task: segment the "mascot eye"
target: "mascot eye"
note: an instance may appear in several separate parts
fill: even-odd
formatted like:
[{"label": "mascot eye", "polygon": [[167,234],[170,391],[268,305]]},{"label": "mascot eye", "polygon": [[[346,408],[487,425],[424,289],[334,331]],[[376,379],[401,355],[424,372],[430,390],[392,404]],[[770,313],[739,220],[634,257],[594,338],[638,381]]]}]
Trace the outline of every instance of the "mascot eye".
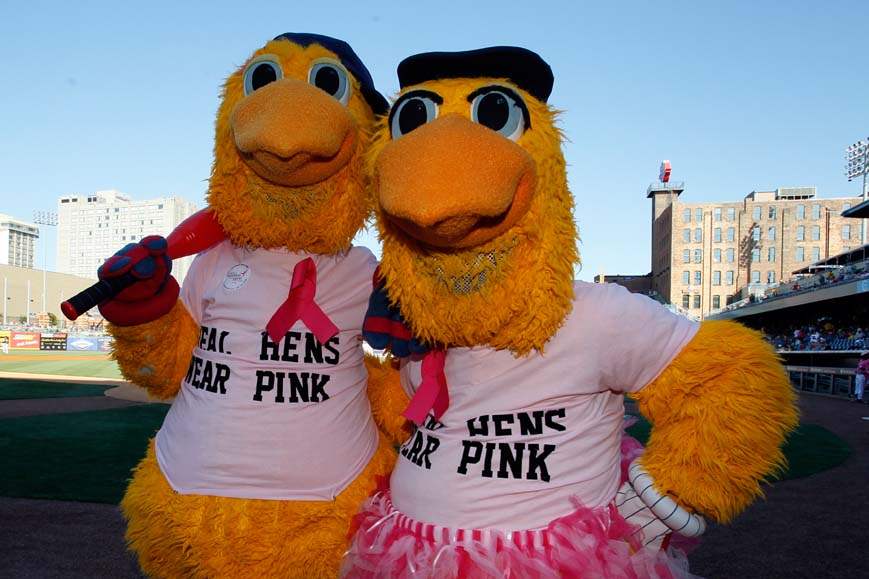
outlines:
[{"label": "mascot eye", "polygon": [[435,119],[438,114],[438,105],[443,101],[439,95],[426,91],[414,91],[404,95],[393,109],[390,115],[390,123],[391,133],[394,140]]},{"label": "mascot eye", "polygon": [[308,83],[326,92],[340,102],[345,105],[349,102],[351,85],[346,70],[336,62],[330,60],[326,61],[315,62],[311,68],[308,75]]},{"label": "mascot eye", "polygon": [[248,65],[244,73],[244,90],[246,96],[268,84],[282,78],[282,71],[280,66],[275,57],[271,55],[264,55],[259,57]]},{"label": "mascot eye", "polygon": [[505,87],[486,87],[472,95],[471,104],[471,112],[472,120],[497,132],[511,140],[516,141],[523,133],[527,124],[527,110],[520,96]]}]

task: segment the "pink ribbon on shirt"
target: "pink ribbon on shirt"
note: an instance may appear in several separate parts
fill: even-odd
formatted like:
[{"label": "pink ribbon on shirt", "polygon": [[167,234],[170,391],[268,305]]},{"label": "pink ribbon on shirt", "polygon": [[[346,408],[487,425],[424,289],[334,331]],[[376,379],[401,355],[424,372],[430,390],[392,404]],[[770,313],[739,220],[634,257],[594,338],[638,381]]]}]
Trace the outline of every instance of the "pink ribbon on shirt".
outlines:
[{"label": "pink ribbon on shirt", "polygon": [[317,266],[309,256],[295,265],[290,290],[287,298],[275,312],[265,327],[270,337],[274,343],[280,341],[297,320],[301,319],[322,345],[339,332],[337,327],[317,304],[314,299],[317,287]]},{"label": "pink ribbon on shirt", "polygon": [[435,420],[439,420],[449,405],[449,396],[447,383],[444,370],[445,366],[445,357],[446,351],[442,349],[433,349],[426,353],[423,359],[421,371],[422,379],[420,385],[403,414],[404,417],[421,427],[429,411],[433,411]]}]

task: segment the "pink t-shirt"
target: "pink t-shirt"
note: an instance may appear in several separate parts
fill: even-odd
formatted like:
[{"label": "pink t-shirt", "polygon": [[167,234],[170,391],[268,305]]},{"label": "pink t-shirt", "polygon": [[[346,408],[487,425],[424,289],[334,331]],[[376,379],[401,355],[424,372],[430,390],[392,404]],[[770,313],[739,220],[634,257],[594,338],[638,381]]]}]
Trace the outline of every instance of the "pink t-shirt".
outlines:
[{"label": "pink t-shirt", "polygon": [[[361,331],[376,260],[366,248],[352,248],[345,254],[329,256],[260,249],[248,250],[226,241],[196,257],[182,288],[181,299],[202,331],[182,386],[156,438],[157,461],[170,484],[179,493],[280,500],[331,500],[359,475],[374,453],[379,442],[366,393],[367,374],[363,364]],[[316,302],[341,331],[324,345],[299,320],[277,344],[264,332],[267,322],[287,297],[295,264],[310,256],[317,266]]]},{"label": "pink t-shirt", "polygon": [[[451,404],[438,423],[430,417],[401,449],[401,455],[390,481],[394,507],[412,519],[454,528],[497,529],[507,531],[539,528],[574,510],[572,496],[591,508],[611,503],[620,483],[619,459],[624,411],[623,393],[640,390],[657,376],[695,335],[698,325],[651,300],[616,285],[575,282],[573,309],[556,335],[546,344],[544,355],[535,352],[519,359],[508,351],[481,347],[448,349],[445,369]],[[412,396],[421,381],[421,361],[403,362],[401,376],[403,388]]]}]

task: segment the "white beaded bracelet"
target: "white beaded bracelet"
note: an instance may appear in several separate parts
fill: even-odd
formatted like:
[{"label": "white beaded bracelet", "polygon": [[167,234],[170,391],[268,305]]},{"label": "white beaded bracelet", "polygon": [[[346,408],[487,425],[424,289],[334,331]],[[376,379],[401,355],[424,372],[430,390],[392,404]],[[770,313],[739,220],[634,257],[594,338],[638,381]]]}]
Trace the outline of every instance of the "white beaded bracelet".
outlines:
[{"label": "white beaded bracelet", "polygon": [[706,523],[704,518],[697,514],[691,513],[678,505],[671,497],[659,493],[654,487],[654,482],[652,478],[640,464],[639,459],[635,459],[630,465],[628,474],[630,483],[641,500],[665,525],[673,531],[687,537],[698,537],[706,531]]}]

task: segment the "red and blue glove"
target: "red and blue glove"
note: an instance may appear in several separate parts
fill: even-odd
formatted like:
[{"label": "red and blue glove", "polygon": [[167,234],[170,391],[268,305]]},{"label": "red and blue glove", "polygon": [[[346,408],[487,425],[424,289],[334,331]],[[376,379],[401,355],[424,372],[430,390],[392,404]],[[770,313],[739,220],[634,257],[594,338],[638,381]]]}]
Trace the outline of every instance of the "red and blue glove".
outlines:
[{"label": "red and blue glove", "polygon": [[180,290],[178,282],[171,276],[172,262],[168,256],[166,239],[160,236],[154,235],[143,238],[139,243],[130,243],[107,260],[98,270],[98,276],[100,280],[130,275],[135,279],[134,283],[110,299],[99,304],[100,313],[110,322],[119,326],[131,326],[146,323],[157,319],[169,312],[177,301]]},{"label": "red and blue glove", "polygon": [[362,332],[364,340],[375,350],[390,350],[393,355],[400,358],[424,354],[430,349],[417,339],[413,335],[403,318],[397,305],[392,304],[389,299],[385,287],[385,280],[381,277],[379,267],[375,270],[373,288],[365,318]]}]

